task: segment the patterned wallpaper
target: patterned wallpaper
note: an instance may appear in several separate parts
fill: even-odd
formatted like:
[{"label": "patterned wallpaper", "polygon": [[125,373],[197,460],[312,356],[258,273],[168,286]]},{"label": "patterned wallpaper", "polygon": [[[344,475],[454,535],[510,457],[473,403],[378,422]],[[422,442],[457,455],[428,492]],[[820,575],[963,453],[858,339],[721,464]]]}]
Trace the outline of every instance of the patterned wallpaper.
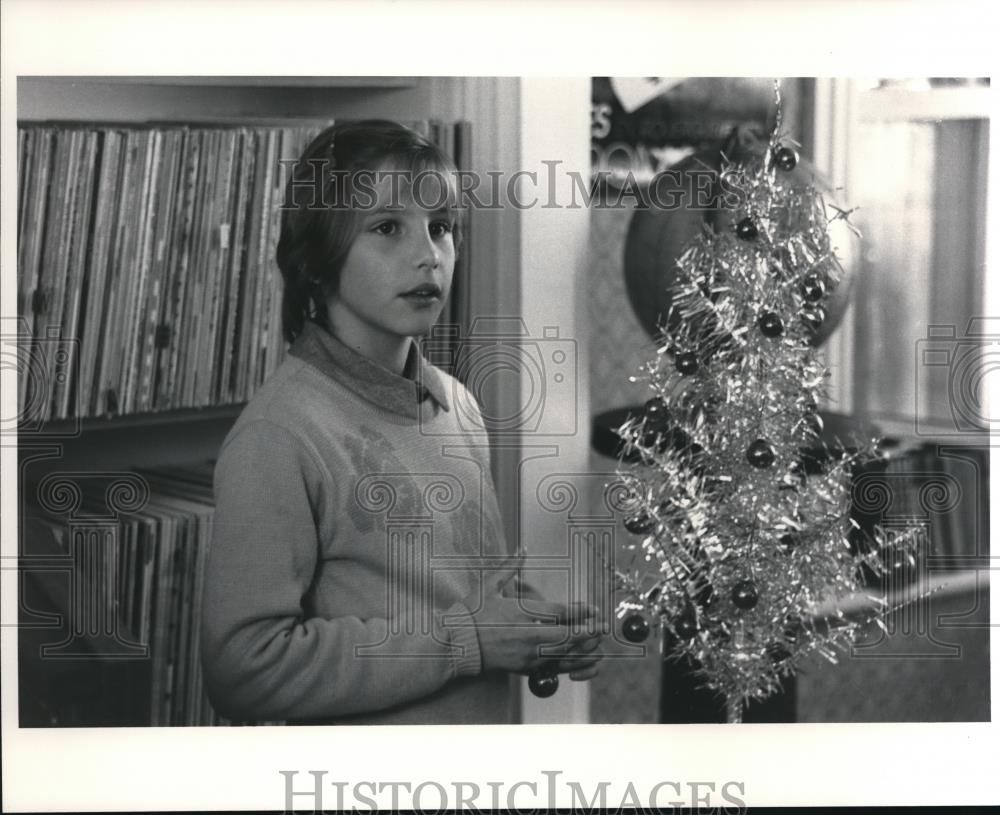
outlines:
[{"label": "patterned wallpaper", "polygon": [[[654,353],[654,345],[637,320],[627,299],[622,271],[624,243],[632,210],[592,208],[588,275],[591,330],[590,362],[591,404],[595,415],[609,409],[639,404],[646,399],[644,384],[628,382],[629,375]],[[646,656],[639,658],[609,658],[604,661],[599,675],[591,683],[591,722],[596,723],[657,723],[659,716],[660,655],[653,637],[646,644]],[[615,460],[591,452],[591,465],[595,471],[615,471]],[[627,535],[623,527],[618,528],[618,541]]]},{"label": "patterned wallpaper", "polygon": [[623,273],[623,256],[626,234],[634,207],[619,209],[593,207],[590,212],[589,317],[591,323],[590,372],[592,409],[595,413],[644,401],[646,397],[644,385],[628,383],[628,376],[654,354],[654,344],[635,317],[627,297]]}]

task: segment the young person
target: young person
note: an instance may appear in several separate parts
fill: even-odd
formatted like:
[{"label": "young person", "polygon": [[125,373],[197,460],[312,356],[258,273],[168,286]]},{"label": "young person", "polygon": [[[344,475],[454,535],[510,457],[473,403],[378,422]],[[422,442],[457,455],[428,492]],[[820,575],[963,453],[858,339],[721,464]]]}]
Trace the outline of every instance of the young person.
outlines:
[{"label": "young person", "polygon": [[323,723],[505,723],[511,720],[510,674],[546,668],[583,680],[597,672],[599,638],[580,629],[591,609],[544,601],[535,591],[516,592],[519,558],[508,555],[490,473],[488,437],[459,419],[459,410],[479,410],[461,383],[424,360],[415,341],[433,327],[448,295],[462,232],[451,161],[421,135],[392,122],[372,121],[329,127],[309,145],[289,180],[276,259],[283,275],[283,326],[290,353],[245,408],[221,447],[215,474],[216,508],[202,614],[201,655],[209,697],[219,713],[231,719]]}]

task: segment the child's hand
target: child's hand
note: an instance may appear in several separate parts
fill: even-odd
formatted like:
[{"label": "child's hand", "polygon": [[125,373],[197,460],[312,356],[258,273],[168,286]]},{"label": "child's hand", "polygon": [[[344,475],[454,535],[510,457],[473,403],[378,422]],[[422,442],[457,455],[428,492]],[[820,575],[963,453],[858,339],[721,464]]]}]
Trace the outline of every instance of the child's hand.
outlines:
[{"label": "child's hand", "polygon": [[601,638],[597,609],[584,603],[565,604],[546,601],[538,591],[518,578],[523,564],[524,554],[521,550],[485,584],[481,602],[478,592],[466,602],[476,623],[484,671],[493,669],[521,673],[530,673],[544,666],[569,675],[572,680],[591,679],[597,672],[597,666],[602,656],[599,649]]},{"label": "child's hand", "polygon": [[568,673],[570,679],[576,681],[589,680],[598,674],[600,661],[603,657],[600,647],[603,634],[593,634],[571,650],[565,657],[548,664],[558,673]]}]

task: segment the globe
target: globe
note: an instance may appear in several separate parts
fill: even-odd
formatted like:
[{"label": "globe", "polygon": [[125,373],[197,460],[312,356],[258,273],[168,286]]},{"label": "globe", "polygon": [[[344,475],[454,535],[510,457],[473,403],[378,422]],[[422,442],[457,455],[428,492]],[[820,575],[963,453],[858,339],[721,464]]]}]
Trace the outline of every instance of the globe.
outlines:
[{"label": "globe", "polygon": [[[691,193],[704,178],[696,181],[696,174],[713,169],[717,178],[723,155],[736,162],[762,156],[768,145],[753,129],[739,127],[721,147],[695,152],[652,180],[657,184],[657,200],[661,202],[677,201],[679,206],[669,208],[658,206],[636,209],[631,218],[625,244],[624,275],[629,302],[641,324],[653,339],[669,312],[676,275],[676,261],[684,250],[707,225],[717,232],[731,228],[745,213],[714,206],[695,208],[695,197]],[[855,281],[861,241],[843,219],[832,221],[829,226],[830,238],[843,272],[839,285],[830,292],[823,303],[825,318],[813,336],[812,344],[817,347],[827,340],[840,322],[847,308]],[[800,189],[812,184],[823,194],[830,216],[833,212],[829,205],[839,206],[835,192],[807,159],[802,158],[790,172],[782,172],[783,179]]]}]

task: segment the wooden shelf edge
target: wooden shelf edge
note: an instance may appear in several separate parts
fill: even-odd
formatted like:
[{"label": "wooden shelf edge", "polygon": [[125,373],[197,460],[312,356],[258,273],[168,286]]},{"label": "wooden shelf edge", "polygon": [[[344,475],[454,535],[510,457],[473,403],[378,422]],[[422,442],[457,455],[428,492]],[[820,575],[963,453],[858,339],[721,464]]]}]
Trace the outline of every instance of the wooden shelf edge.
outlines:
[{"label": "wooden shelf edge", "polygon": [[37,430],[26,432],[19,430],[18,439],[20,444],[36,441],[47,441],[52,437],[65,438],[94,431],[113,431],[128,427],[154,426],[190,422],[211,421],[231,418],[236,419],[245,406],[245,402],[235,404],[193,408],[183,408],[154,412],[102,417],[87,417],[79,419],[65,419],[45,423]]}]

